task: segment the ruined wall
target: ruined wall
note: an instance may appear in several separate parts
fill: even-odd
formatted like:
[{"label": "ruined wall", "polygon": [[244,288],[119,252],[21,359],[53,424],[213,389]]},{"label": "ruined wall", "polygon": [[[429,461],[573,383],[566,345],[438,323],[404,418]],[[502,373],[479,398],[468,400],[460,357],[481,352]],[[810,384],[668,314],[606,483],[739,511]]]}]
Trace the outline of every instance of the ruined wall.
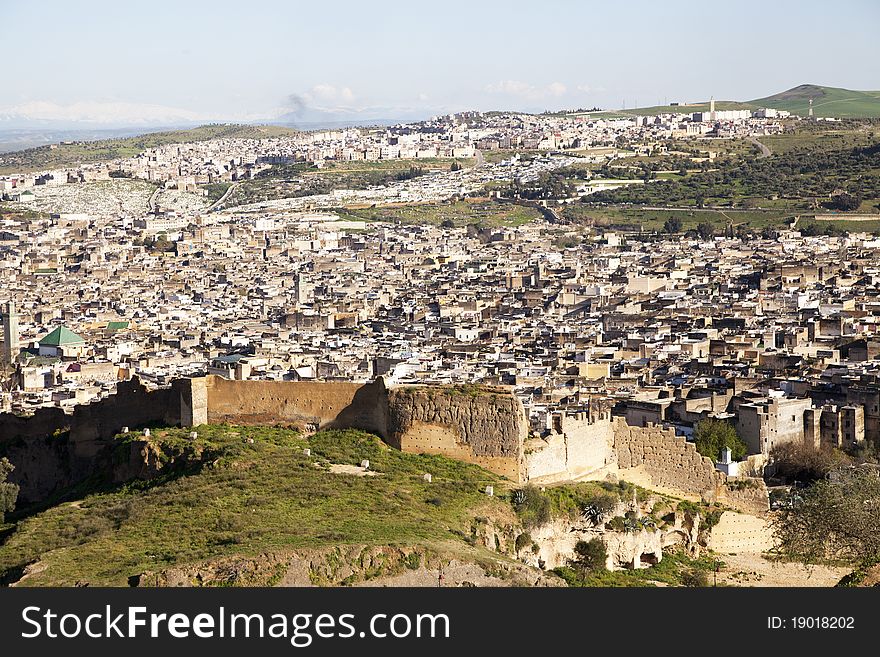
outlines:
[{"label": "ruined wall", "polygon": [[582,478],[616,463],[616,455],[613,449],[613,428],[609,417],[588,418],[584,413],[577,417],[565,416],[560,417],[561,434],[555,432],[543,438],[532,439],[526,442],[524,452],[524,471],[526,479],[542,481],[546,483]]},{"label": "ruined wall", "polygon": [[[381,377],[371,384],[340,382],[304,382],[236,381],[210,375],[203,380],[206,391],[204,416],[208,423],[264,424],[269,425],[285,424],[305,428],[356,428],[371,431],[386,437],[388,394]],[[198,406],[193,413],[199,414]]]},{"label": "ruined wall", "polygon": [[500,389],[496,391],[482,388],[464,391],[455,388],[405,386],[389,390],[387,437],[390,444],[406,452],[440,454],[477,464],[514,481],[520,481],[523,476],[521,469],[523,446],[528,424],[524,409],[518,399],[508,391]]},{"label": "ruined wall", "polygon": [[188,380],[175,381],[171,388],[149,391],[135,378],[118,384],[116,394],[94,403],[77,406],[69,416],[58,408],[38,409],[34,416],[24,417],[8,413],[0,414],[0,456],[5,456],[16,466],[8,480],[20,486],[19,508],[42,500],[56,491],[83,481],[97,470],[111,438],[125,426],[133,428],[156,424],[181,425],[181,408],[191,396]]},{"label": "ruined wall", "polygon": [[676,436],[674,430],[655,426],[643,427],[629,427],[622,418],[615,418],[613,422],[614,450],[617,456],[617,464],[621,478],[633,480],[638,477],[628,477],[627,470],[639,474],[644,473],[649,478],[648,482],[634,481],[648,487],[701,496],[704,501],[721,503],[746,513],[760,515],[769,511],[769,500],[766,486],[762,479],[730,479],[723,473],[715,469],[712,460],[699,454],[694,444],[686,441],[684,437]]},{"label": "ruined wall", "polygon": [[711,460],[700,455],[696,450],[695,445],[676,435],[673,429],[664,429],[658,426],[640,427],[631,427],[621,418],[613,418],[614,449],[617,455],[618,466],[622,471],[631,468],[642,468],[656,485],[699,495],[714,495],[714,491],[725,483],[726,475],[716,470]]}]

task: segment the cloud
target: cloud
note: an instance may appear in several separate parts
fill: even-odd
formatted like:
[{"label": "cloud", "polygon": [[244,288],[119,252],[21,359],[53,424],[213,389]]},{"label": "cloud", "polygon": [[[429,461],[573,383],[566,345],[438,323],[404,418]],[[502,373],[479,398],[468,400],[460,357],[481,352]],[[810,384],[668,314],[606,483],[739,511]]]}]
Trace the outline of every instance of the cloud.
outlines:
[{"label": "cloud", "polygon": [[0,108],[0,121],[57,121],[102,124],[116,124],[137,125],[208,121],[217,117],[197,112],[163,105],[122,102],[105,102],[81,101],[66,105],[45,101],[30,101],[16,105]]},{"label": "cloud", "polygon": [[350,106],[356,99],[354,92],[347,86],[339,87],[326,83],[321,83],[315,85],[308,90],[300,94],[291,94],[286,101],[291,110],[299,111],[308,107],[321,106]]},{"label": "cloud", "polygon": [[606,90],[602,87],[595,87],[585,84],[580,84],[575,88],[580,92],[589,94],[590,93],[601,93]]},{"label": "cloud", "polygon": [[485,91],[495,94],[500,94],[518,97],[529,100],[539,100],[563,96],[567,93],[567,88],[563,83],[556,81],[542,87],[537,86],[518,80],[503,80],[486,86]]}]

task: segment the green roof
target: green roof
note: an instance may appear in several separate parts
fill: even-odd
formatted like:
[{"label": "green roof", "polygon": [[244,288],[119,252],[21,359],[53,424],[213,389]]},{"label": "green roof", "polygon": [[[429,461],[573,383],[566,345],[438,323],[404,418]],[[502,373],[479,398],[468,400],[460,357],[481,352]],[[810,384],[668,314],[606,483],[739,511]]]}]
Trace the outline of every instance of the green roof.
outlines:
[{"label": "green roof", "polygon": [[85,342],[83,338],[63,326],[59,326],[39,341],[40,346],[62,346],[70,344],[76,344]]},{"label": "green roof", "polygon": [[110,321],[107,325],[105,330],[110,331],[116,331],[125,329],[129,328],[129,322],[125,321]]}]

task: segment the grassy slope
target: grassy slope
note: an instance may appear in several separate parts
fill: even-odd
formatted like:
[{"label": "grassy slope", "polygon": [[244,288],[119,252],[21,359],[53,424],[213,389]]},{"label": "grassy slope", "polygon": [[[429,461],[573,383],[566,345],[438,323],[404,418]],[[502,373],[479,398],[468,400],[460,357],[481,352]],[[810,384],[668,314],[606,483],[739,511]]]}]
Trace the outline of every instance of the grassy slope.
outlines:
[{"label": "grassy slope", "polygon": [[276,126],[258,126],[229,124],[204,125],[190,130],[149,133],[134,137],[102,140],[91,142],[77,142],[67,145],[58,145],[55,149],[45,146],[0,155],[0,173],[11,173],[44,170],[81,164],[134,156],[146,149],[168,144],[204,141],[217,138],[264,138],[291,135],[298,133],[294,129]]},{"label": "grassy slope", "polygon": [[[442,457],[405,454],[385,446],[374,436],[357,431],[322,432],[306,440],[294,431],[278,428],[201,426],[196,446],[204,457],[203,466],[150,481],[99,490],[72,503],[62,504],[23,520],[0,548],[0,576],[38,558],[48,568],[25,581],[30,585],[71,585],[80,580],[96,585],[125,585],[129,576],[225,555],[257,555],[267,551],[348,544],[399,545],[461,541],[475,513],[508,506],[497,498],[488,498],[480,491],[488,483],[498,484],[498,477],[478,467]],[[160,447],[163,458],[193,447],[186,429],[153,430],[153,442]],[[314,465],[329,462],[355,464],[366,458],[381,476],[369,477],[335,474]],[[426,483],[421,475],[432,472],[433,483]],[[128,445],[120,445],[120,458],[128,454]],[[122,443],[142,436],[121,436]],[[302,454],[305,446],[311,447],[312,456]]]},{"label": "grassy slope", "polygon": [[339,212],[342,217],[348,219],[361,219],[371,221],[386,221],[420,225],[429,224],[438,225],[447,220],[451,220],[456,227],[476,223],[482,226],[518,226],[541,217],[541,213],[535,208],[502,202],[469,200],[444,203],[386,206],[374,208],[348,208]]},{"label": "grassy slope", "polygon": [[755,105],[785,110],[801,116],[807,116],[809,109],[809,99],[813,97],[813,111],[815,116],[822,117],[849,118],[873,118],[880,117],[880,91],[861,91],[815,85],[801,85],[792,89],[764,98],[751,101]]},{"label": "grassy slope", "polygon": [[[704,101],[700,102],[676,105],[662,105],[636,108],[623,110],[619,110],[620,113],[631,115],[654,115],[664,113],[682,113],[687,114],[698,112],[709,111],[710,105],[709,101]],[[733,101],[715,100],[715,110],[757,109],[758,106],[751,103]]]}]

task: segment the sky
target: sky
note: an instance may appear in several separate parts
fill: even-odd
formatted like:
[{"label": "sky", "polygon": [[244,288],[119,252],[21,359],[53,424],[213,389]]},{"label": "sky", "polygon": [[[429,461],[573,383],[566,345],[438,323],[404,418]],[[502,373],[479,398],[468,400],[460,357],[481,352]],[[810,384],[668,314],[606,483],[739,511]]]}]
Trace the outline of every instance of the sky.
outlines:
[{"label": "sky", "polygon": [[33,120],[99,124],[178,123],[212,120],[271,121],[280,117],[303,122],[324,117],[409,118],[470,109],[536,111],[598,106],[607,109],[715,99],[750,100],[806,83],[858,89],[880,89],[880,0],[695,2],[678,0],[494,1],[295,0],[106,2],[97,0],[28,2],[0,0],[0,37],[5,55],[0,87],[0,123]]}]

